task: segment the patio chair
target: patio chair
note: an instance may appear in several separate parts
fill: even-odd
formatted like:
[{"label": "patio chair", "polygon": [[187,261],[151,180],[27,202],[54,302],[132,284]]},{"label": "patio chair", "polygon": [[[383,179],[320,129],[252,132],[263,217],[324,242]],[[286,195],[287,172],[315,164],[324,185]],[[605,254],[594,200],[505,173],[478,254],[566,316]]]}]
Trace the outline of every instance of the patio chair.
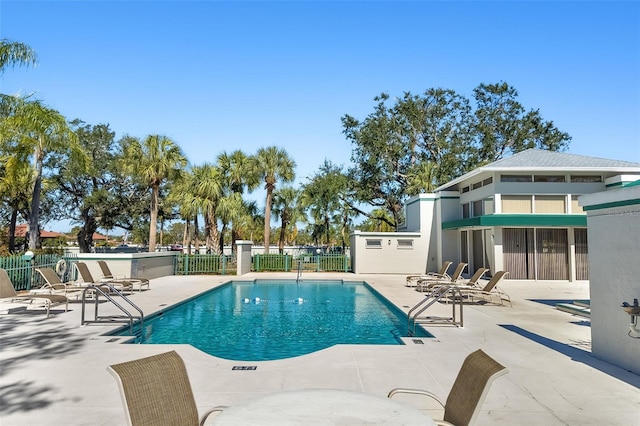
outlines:
[{"label": "patio chair", "polygon": [[65,313],[68,309],[68,299],[64,295],[40,294],[32,294],[18,295],[14,288],[6,269],[0,269],[0,310],[9,312],[13,308],[17,308],[24,307],[25,309],[31,307],[40,307],[45,309],[48,318],[50,315],[50,307],[60,304],[65,304]]},{"label": "patio chair", "polygon": [[437,281],[430,284],[426,283],[422,285],[427,285],[427,292],[429,292],[434,288],[438,286],[445,285],[452,285],[469,287],[474,288],[483,288],[479,286],[479,281],[486,273],[490,269],[484,268],[478,268],[474,274],[467,280],[459,279],[455,282],[443,282]]},{"label": "patio chair", "polygon": [[476,299],[482,299],[492,303],[496,299],[502,305],[505,300],[509,302],[509,303],[512,308],[512,303],[509,296],[502,290],[498,287],[498,283],[509,273],[506,271],[497,271],[491,278],[484,287],[480,288],[474,287],[467,287],[461,286],[460,291],[462,298],[468,298],[472,303]]},{"label": "patio chair", "polygon": [[[82,283],[80,285],[92,285],[100,286],[104,283],[99,280],[95,280],[87,267],[86,263],[82,262],[76,262],[75,265]],[[126,292],[131,293],[133,290],[133,284],[127,281],[113,280],[109,280],[108,283],[121,292]],[[103,291],[105,290],[110,291],[110,289],[103,285]]]},{"label": "patio chair", "polygon": [[197,408],[185,365],[180,356],[174,351],[164,353],[119,364],[107,366],[107,370],[116,378],[127,419],[127,424],[135,426],[140,425],[168,426],[181,425],[203,425],[210,413],[223,411],[225,407],[216,407],[206,412],[199,422]]},{"label": "patio chair", "polygon": [[424,275],[410,275],[406,277],[406,281],[405,286],[411,287],[415,287],[418,280],[431,278],[436,279],[445,279],[450,278],[447,271],[452,263],[451,261],[444,261],[441,268],[438,272],[429,272]]},{"label": "patio chair", "polygon": [[111,272],[109,267],[105,261],[99,260],[97,262],[99,265],[103,275],[100,279],[104,281],[110,281],[129,282],[135,290],[136,286],[138,291],[142,291],[142,287],[146,287],[148,291],[149,289],[150,283],[148,279],[137,277],[139,278],[133,278],[122,276],[116,276]]},{"label": "patio chair", "polygon": [[39,289],[32,290],[31,293],[44,294],[63,295],[68,298],[73,297],[77,300],[81,295],[84,288],[75,282],[63,282],[57,274],[52,268],[42,267],[44,268],[36,268],[36,270],[42,277],[45,281],[45,284]]},{"label": "patio chair", "polygon": [[463,262],[459,263],[451,276],[447,278],[429,278],[419,279],[417,282],[416,291],[424,292],[435,286],[450,284],[456,284],[462,275],[468,264]]},{"label": "patio chair", "polygon": [[395,388],[389,392],[388,397],[391,398],[398,394],[415,394],[422,395],[435,399],[444,409],[443,421],[434,420],[436,424],[447,425],[466,426],[474,423],[491,385],[496,378],[507,373],[507,369],[484,352],[479,349],[467,356],[462,365],[445,403],[440,400],[436,395],[428,391],[417,389]]}]

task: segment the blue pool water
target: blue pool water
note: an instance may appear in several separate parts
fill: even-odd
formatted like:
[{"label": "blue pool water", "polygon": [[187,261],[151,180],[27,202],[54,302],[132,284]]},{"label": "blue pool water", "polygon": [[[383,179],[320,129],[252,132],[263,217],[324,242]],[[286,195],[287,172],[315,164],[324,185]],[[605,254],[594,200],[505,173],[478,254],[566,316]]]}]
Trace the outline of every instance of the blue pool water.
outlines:
[{"label": "blue pool water", "polygon": [[[402,344],[400,337],[407,337],[406,315],[374,292],[365,282],[324,281],[282,281],[258,280],[254,282],[232,282],[165,311],[145,321],[142,343],[151,344],[190,344],[207,353],[221,358],[246,361],[283,359],[313,352],[338,344],[364,344],[387,345]],[[421,337],[433,337],[420,328]]]}]

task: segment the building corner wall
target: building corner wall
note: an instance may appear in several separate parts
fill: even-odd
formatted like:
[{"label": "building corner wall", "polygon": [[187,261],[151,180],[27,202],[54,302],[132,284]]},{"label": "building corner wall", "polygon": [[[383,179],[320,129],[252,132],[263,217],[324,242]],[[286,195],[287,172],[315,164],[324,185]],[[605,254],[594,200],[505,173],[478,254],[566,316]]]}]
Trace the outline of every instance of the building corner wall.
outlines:
[{"label": "building corner wall", "polygon": [[634,298],[640,299],[640,217],[640,187],[627,188],[585,195],[579,198],[579,202],[587,212],[591,309],[592,352],[594,356],[640,375],[640,340],[629,336],[630,316],[621,307],[622,302],[632,303]]}]

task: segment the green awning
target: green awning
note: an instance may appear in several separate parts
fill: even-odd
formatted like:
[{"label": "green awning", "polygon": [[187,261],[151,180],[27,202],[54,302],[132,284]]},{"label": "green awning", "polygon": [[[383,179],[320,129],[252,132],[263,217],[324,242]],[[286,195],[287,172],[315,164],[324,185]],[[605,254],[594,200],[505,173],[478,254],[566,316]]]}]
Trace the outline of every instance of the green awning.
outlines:
[{"label": "green awning", "polygon": [[586,214],[494,214],[445,222],[442,223],[442,229],[452,229],[474,227],[587,227],[587,218]]}]

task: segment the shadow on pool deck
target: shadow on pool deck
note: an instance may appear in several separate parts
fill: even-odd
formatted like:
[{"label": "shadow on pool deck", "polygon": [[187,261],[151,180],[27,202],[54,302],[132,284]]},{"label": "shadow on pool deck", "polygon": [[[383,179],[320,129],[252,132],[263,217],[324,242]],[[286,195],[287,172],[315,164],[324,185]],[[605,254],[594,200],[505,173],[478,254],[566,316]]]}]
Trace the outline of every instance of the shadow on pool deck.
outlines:
[{"label": "shadow on pool deck", "polygon": [[577,348],[573,346],[550,339],[517,326],[508,324],[499,324],[500,327],[515,333],[565,355],[578,362],[582,363],[625,382],[633,386],[640,388],[640,376],[632,376],[623,373],[627,371],[594,357],[590,352]]}]

